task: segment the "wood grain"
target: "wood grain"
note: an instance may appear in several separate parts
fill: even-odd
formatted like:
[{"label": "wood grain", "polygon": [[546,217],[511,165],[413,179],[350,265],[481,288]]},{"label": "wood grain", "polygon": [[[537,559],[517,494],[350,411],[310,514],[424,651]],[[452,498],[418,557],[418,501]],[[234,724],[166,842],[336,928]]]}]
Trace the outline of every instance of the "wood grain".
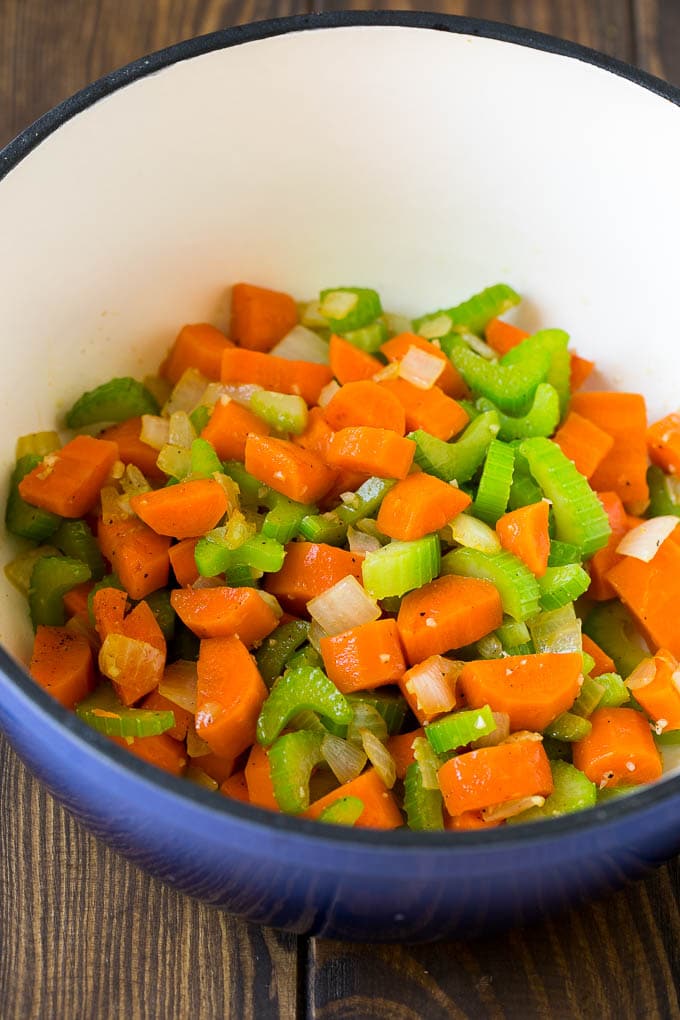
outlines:
[{"label": "wood grain", "polygon": [[634,62],[654,74],[676,84],[680,84],[680,4],[675,0],[633,0],[633,9],[636,49]]}]

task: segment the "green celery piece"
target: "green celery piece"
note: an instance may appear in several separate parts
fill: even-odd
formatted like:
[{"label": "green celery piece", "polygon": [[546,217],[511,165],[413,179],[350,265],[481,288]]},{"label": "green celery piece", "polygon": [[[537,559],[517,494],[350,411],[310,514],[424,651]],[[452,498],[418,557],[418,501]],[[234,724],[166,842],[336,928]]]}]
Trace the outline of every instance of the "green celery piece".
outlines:
[{"label": "green celery piece", "polygon": [[499,592],[505,613],[517,621],[525,621],[538,612],[540,591],[535,577],[518,557],[506,551],[490,555],[471,548],[459,548],[451,551],[442,558],[442,574],[454,574],[488,580],[495,585]]},{"label": "green celery piece", "polygon": [[543,494],[540,488],[528,472],[524,471],[520,465],[516,451],[514,476],[508,500],[508,511],[515,510],[541,501]]},{"label": "green celery piece", "polygon": [[65,556],[81,560],[90,568],[91,578],[95,581],[101,580],[105,573],[105,564],[97,542],[87,522],[81,519],[76,520],[64,519],[52,537],[53,543]]},{"label": "green celery piece", "polygon": [[126,737],[147,737],[160,734],[172,728],[175,724],[175,716],[173,711],[169,710],[160,711],[125,707],[109,685],[102,685],[77,705],[75,711],[79,718],[92,728],[107,736]]},{"label": "green celery piece", "polygon": [[276,628],[262,643],[255,653],[256,660],[259,671],[267,687],[271,687],[273,683],[283,672],[288,661],[308,637],[309,623],[303,620],[290,620]]},{"label": "green celery piece", "polygon": [[211,577],[238,567],[245,567],[266,572],[276,572],[281,569],[285,556],[285,549],[280,543],[260,533],[252,536],[236,549],[230,549],[205,537],[199,539],[195,549],[195,559],[198,570],[201,576]]},{"label": "green celery piece", "polygon": [[548,567],[557,567],[581,562],[581,555],[579,547],[570,543],[561,542],[556,540],[551,540],[549,557],[548,562]]},{"label": "green celery piece", "polygon": [[451,347],[450,359],[476,397],[488,398],[501,411],[507,414],[525,414],[531,406],[539,384],[546,381],[550,366],[550,356],[546,350],[537,349],[533,358],[510,365],[489,361],[474,352],[463,343]]},{"label": "green celery piece", "polygon": [[5,513],[5,525],[8,532],[21,537],[40,542],[50,537],[58,528],[62,518],[51,512],[31,505],[22,498],[19,492],[19,484],[25,476],[41,463],[43,458],[39,454],[28,453],[19,458],[11,475]]},{"label": "green celery piece", "polygon": [[341,725],[350,723],[352,716],[352,709],[346,699],[320,668],[297,666],[290,669],[274,683],[270,693],[263,705],[257,724],[257,738],[259,743],[266,746],[271,745],[291,719],[304,710],[310,710]]},{"label": "green celery piece", "polygon": [[572,743],[579,741],[586,737],[591,731],[592,727],[590,721],[570,712],[565,712],[560,715],[548,726],[544,730],[543,734],[556,740]]},{"label": "green celery piece", "polygon": [[170,641],[174,637],[176,622],[176,615],[170,601],[170,592],[166,589],[160,589],[146,596],[144,600],[147,604],[153,613],[166,641]]},{"label": "green celery piece", "polygon": [[514,453],[513,448],[494,438],[489,445],[473,506],[474,515],[493,527],[506,509],[512,483],[514,465]]},{"label": "green celery piece", "polygon": [[322,734],[308,730],[298,730],[278,737],[268,751],[272,784],[275,798],[281,810],[291,814],[298,814],[308,808],[310,800],[309,784],[313,768],[323,760],[321,752]]},{"label": "green celery piece", "polygon": [[48,545],[41,545],[22,552],[16,557],[5,565],[4,569],[5,575],[10,582],[24,597],[28,597],[32,572],[38,559],[47,556],[53,557],[61,555],[55,547]]},{"label": "green celery piece", "polygon": [[419,765],[422,779],[422,784],[425,789],[439,789],[438,773],[447,756],[437,754],[426,736],[417,736],[412,740],[411,747],[415,761]]},{"label": "green celery piece", "polygon": [[[326,319],[329,329],[335,333],[344,333],[357,330],[367,326],[379,317],[383,312],[379,295],[376,291],[369,288],[345,287],[326,288],[321,291],[319,311],[322,317]],[[345,305],[342,316],[337,314],[338,306]],[[353,295],[356,299],[353,303],[349,300]],[[343,296],[347,296],[347,302],[343,302]]]},{"label": "green celery piece", "polygon": [[441,717],[430,723],[425,729],[426,735],[435,752],[440,753],[455,750],[493,732],[497,727],[489,706],[485,705],[481,709],[458,711]]},{"label": "green celery piece", "polygon": [[598,683],[603,687],[603,693],[599,703],[599,707],[619,707],[627,703],[630,699],[630,691],[625,685],[622,678],[616,673],[602,673],[596,678]]},{"label": "green celery piece", "polygon": [[538,352],[547,352],[551,359],[546,381],[558,392],[560,416],[564,415],[570,399],[570,381],[571,361],[568,349],[569,335],[560,329],[546,329],[538,332],[527,338],[509,351],[500,360],[500,365],[513,366],[532,363]]},{"label": "green celery piece", "polygon": [[286,664],[287,668],[292,670],[300,668],[323,668],[323,660],[317,651],[309,644],[306,644],[292,655]]},{"label": "green celery piece", "polygon": [[240,492],[240,500],[244,505],[255,506],[262,504],[264,498],[271,490],[248,472],[245,469],[244,465],[237,461],[226,461],[223,465],[224,472],[238,484]]},{"label": "green celery piece", "polygon": [[496,410],[499,415],[500,424],[499,439],[507,441],[535,436],[551,436],[560,421],[560,400],[556,389],[549,383],[540,383],[536,389],[531,407],[525,415],[517,417],[510,416],[501,412],[492,401],[482,397],[477,402],[478,409],[483,412]]},{"label": "green celery piece", "polygon": [[584,558],[588,558],[607,543],[611,531],[607,515],[597,496],[583,476],[555,443],[543,437],[535,437],[522,441],[519,452],[527,459],[532,474],[546,497],[551,500],[558,540],[579,546]]},{"label": "green celery piece", "polygon": [[636,792],[640,790],[640,786],[619,785],[615,787],[605,787],[597,791],[597,804],[605,803]]},{"label": "green celery piece", "polygon": [[249,406],[251,411],[272,428],[280,432],[292,433],[298,435],[305,431],[308,418],[308,408],[303,398],[297,395],[287,394],[264,390],[253,392]]},{"label": "green celery piece", "polygon": [[65,622],[65,614],[62,597],[75,586],[90,579],[91,575],[90,568],[80,560],[62,556],[43,556],[36,561],[32,572],[29,593],[29,604],[31,619],[35,629],[38,625],[62,626]]},{"label": "green celery piece", "polygon": [[299,526],[299,534],[308,541],[335,546],[343,546],[346,542],[348,526],[340,521],[335,510],[324,513],[308,515],[303,518]]},{"label": "green celery piece", "polygon": [[617,673],[624,678],[628,677],[643,658],[650,653],[641,645],[642,640],[632,616],[625,606],[616,600],[596,604],[583,623],[583,631],[614,661]]},{"label": "green celery piece", "polygon": [[190,474],[196,478],[211,478],[215,473],[222,472],[222,464],[212,444],[207,440],[199,437],[193,440],[191,447]]},{"label": "green celery piece", "polygon": [[379,319],[363,327],[339,334],[347,341],[358,349],[371,354],[376,353],[387,340],[389,335],[388,330],[385,324],[382,320]]},{"label": "green celery piece", "polygon": [[19,461],[23,457],[27,455],[34,455],[41,459],[47,455],[61,448],[61,442],[58,433],[54,431],[45,431],[29,434],[19,437],[16,444],[16,460]]},{"label": "green celery piece", "polygon": [[200,639],[180,620],[176,620],[174,635],[168,646],[168,662],[173,662],[179,659],[190,661],[197,661],[200,650]]},{"label": "green celery piece", "polygon": [[333,545],[343,545],[346,539],[348,527],[353,526],[367,517],[373,517],[378,511],[385,496],[395,484],[395,480],[372,476],[361,485],[351,499],[338,505],[335,509],[325,514],[312,514],[304,518],[300,526],[300,534],[308,540]]},{"label": "green celery piece", "polygon": [[566,762],[557,760],[550,763],[554,786],[553,792],[548,796],[542,806],[532,808],[508,820],[510,825],[556,817],[593,807],[597,801],[597,789],[595,784],[589,780],[583,772]]},{"label": "green celery piece", "polygon": [[97,591],[104,588],[115,588],[124,592],[125,588],[116,574],[112,573],[104,576],[94,584],[88,595],[88,610],[90,621],[94,626],[94,612],[93,603],[94,597]]},{"label": "green celery piece", "polygon": [[495,632],[502,645],[504,651],[508,654],[526,654],[531,651],[532,645],[531,636],[528,628],[524,622],[514,620],[508,617],[499,628]]},{"label": "green celery piece", "polygon": [[661,748],[665,746],[677,746],[680,742],[680,729],[676,729],[672,730],[665,730],[659,734],[654,734],[655,743]]},{"label": "green celery piece", "polygon": [[590,677],[585,677],[580,692],[571,709],[572,713],[583,718],[589,718],[595,709],[600,706],[605,690],[604,685],[599,682],[599,678],[595,679]]},{"label": "green celery piece", "polygon": [[483,413],[470,422],[461,436],[454,442],[446,442],[421,429],[407,434],[416,444],[415,460],[422,470],[448,482],[455,480],[459,483],[467,482],[472,478],[484,460],[490,445],[497,435],[500,427],[497,413],[493,411]]},{"label": "green celery piece", "polygon": [[444,830],[443,813],[443,798],[439,789],[426,789],[423,785],[421,769],[419,763],[415,762],[408,766],[404,781],[404,809],[406,813],[408,827],[414,831],[440,831]]},{"label": "green celery piece", "polygon": [[574,601],[588,589],[590,582],[590,575],[577,563],[572,563],[561,566],[548,567],[543,575],[537,579],[540,592],[540,606],[542,610],[547,611],[558,609],[567,604]]},{"label": "green celery piece", "polygon": [[225,573],[225,578],[226,584],[232,587],[258,587],[257,581],[260,579],[255,576],[258,572],[244,565],[237,565],[227,569]]},{"label": "green celery piece", "polygon": [[378,599],[402,595],[427,583],[437,576],[440,566],[440,550],[439,541],[436,535],[428,535],[423,538],[407,542],[394,541],[378,550],[367,553],[362,564],[362,577],[364,586],[368,594]]},{"label": "green celery piece", "polygon": [[364,803],[360,798],[353,796],[347,796],[337,800],[325,808],[320,815],[318,820],[325,823],[350,826],[354,826],[364,810]]},{"label": "green celery piece", "polygon": [[276,492],[268,501],[269,510],[262,524],[261,532],[265,537],[270,538],[284,545],[297,536],[302,523],[316,508],[307,504],[298,503]]},{"label": "green celery piece", "polygon": [[[414,320],[413,327],[416,332],[428,339],[434,339],[445,335],[455,329],[464,329],[481,337],[491,319],[496,318],[520,302],[520,296],[508,285],[501,283],[487,288],[474,295],[467,300],[451,308],[426,314]],[[442,319],[442,332],[428,330],[427,326],[436,324],[438,319]],[[448,326],[443,320],[445,316],[450,320]]]},{"label": "green celery piece", "polygon": [[546,612],[541,612],[529,620],[528,627],[537,653],[549,652],[553,653],[582,652],[581,623],[576,616],[574,605],[571,603],[559,609]]},{"label": "green celery piece", "polygon": [[570,742],[556,740],[550,737],[544,736],[543,743],[543,747],[548,758],[552,761],[564,761],[570,763],[572,762],[572,746]]},{"label": "green celery piece", "polygon": [[456,401],[467,413],[470,421],[472,421],[479,416],[482,412],[477,402],[463,398],[461,398]]},{"label": "green celery piece", "polygon": [[673,485],[673,480],[657,465],[651,465],[647,472],[647,481],[649,488],[650,502],[645,514],[649,518],[669,515],[680,516],[680,503],[677,501]]},{"label": "green celery piece", "polygon": [[362,731],[368,731],[380,741],[384,742],[388,735],[386,722],[377,709],[367,702],[356,701],[351,705],[353,714],[352,719],[347,728],[346,738],[349,743],[359,747],[363,747],[363,740]]},{"label": "green celery piece", "polygon": [[190,412],[189,417],[191,423],[200,438],[200,434],[207,425],[211,417],[213,409],[209,405],[200,404]]},{"label": "green celery piece", "polygon": [[582,668],[582,672],[584,676],[589,676],[595,666],[595,659],[588,653],[582,650],[582,660],[583,664]]},{"label": "green celery piece", "polygon": [[83,394],[75,403],[65,417],[68,428],[79,429],[88,425],[103,422],[119,422],[145,414],[158,415],[159,409],[157,401],[144,385],[131,377],[122,377],[113,379]]},{"label": "green celery piece", "polygon": [[359,703],[369,705],[378,712],[386,724],[388,735],[393,735],[400,732],[406,716],[407,708],[407,703],[399,691],[392,692],[385,690],[378,690],[374,691],[364,691],[347,694],[346,698],[353,710]]}]

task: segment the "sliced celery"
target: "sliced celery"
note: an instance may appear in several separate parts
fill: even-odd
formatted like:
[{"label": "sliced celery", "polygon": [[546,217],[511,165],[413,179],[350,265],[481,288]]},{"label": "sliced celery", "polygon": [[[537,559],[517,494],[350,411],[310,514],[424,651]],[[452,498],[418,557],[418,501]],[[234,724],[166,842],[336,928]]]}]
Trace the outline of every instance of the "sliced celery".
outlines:
[{"label": "sliced celery", "polygon": [[282,811],[293,814],[297,814],[309,808],[309,784],[313,768],[322,761],[321,747],[322,737],[320,733],[308,730],[299,730],[278,737],[268,751],[271,779],[276,800]]},{"label": "sliced celery", "polygon": [[467,300],[451,308],[426,314],[414,320],[413,325],[415,331],[429,340],[444,336],[456,328],[466,328],[469,332],[481,336],[490,320],[501,315],[520,302],[520,297],[510,286],[500,283],[489,287],[471,297]]},{"label": "sliced celery", "polygon": [[548,726],[543,730],[545,735],[559,741],[572,742],[576,742],[585,738],[591,731],[592,727],[590,721],[579,716],[569,712],[565,712],[559,716]]},{"label": "sliced celery", "polygon": [[190,472],[193,478],[210,478],[216,473],[222,472],[222,464],[214,448],[210,442],[200,437],[193,440],[190,449],[191,458],[190,463]]},{"label": "sliced celery", "polygon": [[542,491],[528,472],[522,470],[518,462],[517,454],[516,453],[515,464],[515,470],[512,484],[508,500],[508,510],[510,511],[539,502],[543,497]]},{"label": "sliced celery", "polygon": [[585,559],[607,544],[611,531],[607,515],[597,496],[587,481],[553,441],[545,438],[537,437],[522,441],[519,452],[527,459],[532,474],[546,497],[551,500],[558,540],[579,546]]},{"label": "sliced celery", "polygon": [[297,536],[302,522],[315,508],[307,504],[300,504],[278,493],[267,502],[270,508],[263,521],[261,530],[262,534],[284,545]]},{"label": "sliced celery", "polygon": [[92,728],[107,736],[126,737],[147,737],[160,734],[172,728],[175,724],[175,713],[170,710],[162,711],[124,707],[111,686],[104,684],[77,705],[75,711],[79,718]]},{"label": "sliced celery", "polygon": [[542,806],[533,808],[509,819],[509,824],[514,824],[557,817],[592,807],[597,803],[597,789],[594,783],[590,781],[584,773],[567,762],[557,760],[550,763],[554,787],[553,791],[546,799]]},{"label": "sliced celery", "polygon": [[122,377],[113,379],[83,394],[75,403],[65,417],[68,428],[78,429],[88,425],[103,422],[118,422],[145,414],[158,415],[159,409],[157,401],[144,385],[131,377]]},{"label": "sliced celery", "polygon": [[345,696],[355,712],[357,704],[367,704],[377,711],[383,719],[386,725],[388,735],[392,735],[400,732],[407,712],[407,703],[399,691],[378,690],[351,693]]},{"label": "sliced celery", "polygon": [[19,437],[16,444],[16,460],[19,461],[23,457],[27,455],[34,455],[41,459],[48,454],[60,449],[61,443],[58,433],[54,431],[45,431],[29,434]]},{"label": "sliced celery", "polygon": [[236,549],[230,549],[205,537],[198,540],[194,554],[197,568],[201,576],[211,577],[238,567],[250,568],[264,572],[276,572],[281,569],[285,556],[285,548],[278,542],[260,533],[252,536]]},{"label": "sliced celery", "polygon": [[349,526],[354,526],[360,521],[377,513],[386,494],[395,484],[394,480],[371,476],[347,500],[328,513],[319,515],[311,514],[303,519],[300,525],[300,534],[309,540],[334,545],[344,544]]},{"label": "sliced celery", "polygon": [[176,615],[170,601],[170,593],[168,589],[160,589],[146,596],[144,600],[151,610],[166,641],[171,641],[174,636],[176,623]]},{"label": "sliced celery", "polygon": [[572,746],[569,742],[557,740],[551,737],[544,736],[543,743],[543,747],[548,758],[552,761],[561,761],[572,762]]},{"label": "sliced celery", "polygon": [[271,490],[252,475],[247,472],[243,464],[237,461],[226,461],[223,465],[224,472],[235,481],[239,487],[241,502],[249,506],[256,506],[262,504],[263,497]]},{"label": "sliced celery", "polygon": [[485,705],[481,709],[458,711],[442,717],[429,724],[425,729],[426,735],[435,752],[442,753],[457,749],[493,732],[496,728],[496,724],[489,706]]},{"label": "sliced celery", "polygon": [[168,661],[174,661],[179,659],[196,662],[200,651],[200,639],[184,624],[177,619],[173,637],[168,647]]},{"label": "sliced celery", "polygon": [[580,692],[571,709],[572,713],[583,718],[589,718],[597,707],[600,706],[605,690],[604,685],[599,682],[599,678],[595,679],[587,676],[583,681]]},{"label": "sliced celery", "polygon": [[75,586],[90,579],[91,575],[90,568],[80,560],[63,556],[43,556],[36,561],[32,572],[28,597],[31,619],[34,627],[41,625],[62,626],[65,621],[65,612],[62,597]]},{"label": "sliced celery", "polygon": [[595,666],[595,659],[588,653],[582,650],[582,672],[585,677],[590,674]]},{"label": "sliced celery", "polygon": [[455,574],[488,580],[495,585],[498,590],[502,601],[504,612],[517,621],[524,621],[539,611],[539,588],[535,577],[518,557],[506,551],[491,555],[469,548],[459,548],[448,553],[442,558],[441,569],[442,574]]},{"label": "sliced celery", "polygon": [[640,786],[629,786],[619,785],[615,787],[604,787],[597,790],[597,804],[605,803],[628,795],[640,790]]},{"label": "sliced celery", "polygon": [[309,644],[305,644],[290,657],[286,664],[289,669],[297,669],[301,667],[306,667],[323,668],[323,660],[317,651]]},{"label": "sliced celery", "polygon": [[369,288],[345,287],[323,289],[320,294],[319,314],[325,319],[332,332],[339,333],[357,330],[369,324],[382,315],[382,308],[378,292]]},{"label": "sliced celery", "polygon": [[645,514],[649,518],[669,515],[680,516],[680,502],[676,478],[669,477],[658,465],[651,465],[647,472],[647,481],[649,488],[649,505]]},{"label": "sliced celery", "polygon": [[62,518],[51,512],[34,506],[25,501],[19,493],[19,484],[25,476],[41,463],[42,458],[39,454],[28,453],[18,459],[10,479],[5,516],[5,525],[8,533],[39,542],[51,536],[58,528]]},{"label": "sliced celery", "polygon": [[346,699],[322,670],[314,667],[295,666],[287,671],[283,676],[275,682],[268,697],[264,703],[257,724],[257,740],[265,746],[272,743],[291,719],[304,710],[311,710],[341,725],[350,723],[352,716],[352,709]]},{"label": "sliced celery", "polygon": [[85,520],[63,520],[52,538],[53,543],[65,556],[83,561],[89,567],[92,579],[98,581],[103,578],[105,571],[104,561],[95,538],[89,526]]},{"label": "sliced celery", "polygon": [[524,414],[528,412],[539,384],[546,381],[550,365],[550,356],[547,351],[537,350],[533,358],[509,365],[488,361],[461,343],[451,347],[450,359],[474,394],[489,399],[501,411],[507,414]]},{"label": "sliced celery", "polygon": [[303,398],[297,395],[286,394],[264,390],[259,390],[252,394],[249,406],[252,411],[272,428],[278,431],[299,435],[306,429],[308,418],[308,408]]},{"label": "sliced celery", "polygon": [[501,359],[501,364],[508,366],[533,363],[537,356],[547,352],[550,362],[547,378],[547,383],[551,385],[558,394],[560,414],[564,414],[570,398],[570,379],[571,359],[567,348],[569,340],[568,334],[558,329],[546,329],[538,332],[527,338],[509,351]]},{"label": "sliced celery", "polygon": [[266,685],[270,688],[273,683],[282,673],[287,662],[308,637],[309,623],[303,620],[290,620],[276,628],[263,642],[258,649],[255,656],[259,671]]},{"label": "sliced celery", "polygon": [[489,411],[496,410],[499,415],[500,424],[499,439],[506,440],[521,439],[534,436],[551,436],[560,420],[560,403],[558,394],[555,388],[548,383],[540,383],[536,389],[531,407],[524,416],[514,417],[502,413],[491,400],[482,397],[477,402],[477,406],[480,411]]},{"label": "sliced celery", "polygon": [[443,814],[443,799],[440,790],[424,788],[421,769],[418,763],[412,763],[407,770],[404,782],[404,809],[406,813],[408,826],[413,831],[440,831],[444,829]]},{"label": "sliced celery", "polygon": [[346,796],[335,801],[324,809],[320,815],[318,820],[325,823],[350,826],[354,826],[360,817],[364,810],[364,803],[360,798],[353,796]]},{"label": "sliced celery", "polygon": [[194,410],[190,412],[189,417],[192,425],[198,436],[207,425],[211,417],[213,409],[207,405],[202,404],[197,406]]},{"label": "sliced celery", "polygon": [[617,673],[626,678],[649,652],[643,644],[632,616],[623,604],[615,600],[595,605],[583,624],[583,631],[614,661]]},{"label": "sliced celery", "polygon": [[580,563],[581,559],[581,553],[579,547],[570,543],[562,542],[553,539],[550,544],[550,550],[548,562],[548,567],[557,567],[575,563]]},{"label": "sliced celery", "polygon": [[630,699],[630,694],[629,690],[625,685],[620,675],[616,673],[602,673],[596,678],[598,683],[603,687],[603,693],[599,703],[599,707],[619,707],[627,703]]},{"label": "sliced celery", "polygon": [[427,737],[418,736],[413,739],[412,743],[413,757],[420,767],[423,785],[425,789],[439,789],[438,772],[445,760],[445,756],[437,754]]},{"label": "sliced celery", "polygon": [[590,576],[577,562],[560,566],[548,567],[543,575],[537,579],[540,590],[540,605],[542,610],[547,611],[558,609],[567,604],[574,601],[588,589],[590,582]]},{"label": "sliced celery", "polygon": [[392,596],[398,596],[427,583],[438,575],[440,564],[440,550],[439,541],[436,535],[428,535],[423,538],[407,542],[394,541],[378,550],[366,554],[362,566],[363,584],[369,594],[375,598],[380,599]]},{"label": "sliced celery", "polygon": [[514,453],[513,448],[498,440],[492,440],[487,452],[473,508],[476,516],[491,526],[495,525],[498,519],[505,512],[512,483],[514,464]]},{"label": "sliced celery", "polygon": [[5,565],[4,571],[7,578],[14,587],[24,596],[28,598],[31,578],[35,564],[39,558],[59,556],[59,552],[55,547],[48,545],[42,545],[22,552],[16,557]]},{"label": "sliced celery", "polygon": [[416,443],[415,462],[426,472],[448,482],[455,480],[460,483],[469,481],[483,462],[490,445],[497,435],[500,427],[497,413],[493,411],[481,414],[468,425],[462,435],[453,443],[444,441],[422,430],[411,432],[408,437]]},{"label": "sliced celery", "polygon": [[299,527],[299,534],[308,541],[335,546],[344,546],[347,536],[348,525],[343,523],[339,518],[336,511],[330,511],[322,514],[306,515],[301,521]]},{"label": "sliced celery", "polygon": [[525,623],[507,618],[501,626],[497,629],[496,634],[502,645],[503,650],[508,654],[525,654],[529,653],[533,650],[533,646],[529,630]]},{"label": "sliced celery", "polygon": [[582,652],[581,622],[576,616],[574,607],[571,603],[559,609],[540,613],[528,621],[528,627],[537,653],[548,652],[555,653]]},{"label": "sliced celery", "polygon": [[371,323],[355,330],[346,331],[341,334],[343,338],[357,348],[367,353],[376,353],[388,338],[388,331],[386,325],[382,320],[379,319]]}]

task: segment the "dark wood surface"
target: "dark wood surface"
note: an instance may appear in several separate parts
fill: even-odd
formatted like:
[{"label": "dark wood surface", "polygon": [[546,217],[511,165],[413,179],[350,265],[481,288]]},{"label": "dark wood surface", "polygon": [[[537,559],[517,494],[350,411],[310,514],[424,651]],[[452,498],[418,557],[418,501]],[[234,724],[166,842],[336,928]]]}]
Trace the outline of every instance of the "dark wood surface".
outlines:
[{"label": "dark wood surface", "polygon": [[[624,1020],[680,1018],[677,988],[680,977],[679,869],[677,860],[624,892],[553,921],[473,943],[447,942],[419,948],[351,945],[301,939],[246,924],[176,894],[109,852],[70,819],[34,782],[0,738],[0,1020],[185,1020],[304,1018],[311,1020],[443,1020],[447,1018],[571,1018]],[[372,7],[371,3],[201,0],[0,0],[0,145],[57,102],[96,77],[140,55],[187,37],[237,23],[311,10]],[[501,20],[567,37],[632,62],[674,82],[680,82],[680,2],[674,0],[436,0],[420,5],[403,1],[379,6],[432,10]]]}]

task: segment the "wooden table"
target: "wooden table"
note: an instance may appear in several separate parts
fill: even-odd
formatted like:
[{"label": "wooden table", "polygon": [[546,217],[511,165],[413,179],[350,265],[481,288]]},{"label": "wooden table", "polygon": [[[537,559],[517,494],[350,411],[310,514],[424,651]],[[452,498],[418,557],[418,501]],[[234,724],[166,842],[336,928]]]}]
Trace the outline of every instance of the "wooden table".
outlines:
[{"label": "wooden table", "polygon": [[[5,1020],[138,1020],[192,1020],[293,1018],[349,1020],[443,1020],[447,1018],[576,1018],[624,1020],[680,1017],[677,987],[680,971],[679,866],[676,860],[648,879],[607,900],[537,926],[469,944],[450,942],[418,948],[350,945],[297,937],[251,926],[178,895],[101,846],[56,805],[29,776],[5,744],[0,741],[0,1019]],[[241,22],[320,9],[378,6],[371,3],[205,0],[0,0],[0,144],[57,102],[96,77],[143,54],[191,36]],[[673,0],[432,0],[423,9],[497,19],[552,33],[593,46],[680,84],[680,3]],[[379,6],[419,8],[405,1]]]}]

